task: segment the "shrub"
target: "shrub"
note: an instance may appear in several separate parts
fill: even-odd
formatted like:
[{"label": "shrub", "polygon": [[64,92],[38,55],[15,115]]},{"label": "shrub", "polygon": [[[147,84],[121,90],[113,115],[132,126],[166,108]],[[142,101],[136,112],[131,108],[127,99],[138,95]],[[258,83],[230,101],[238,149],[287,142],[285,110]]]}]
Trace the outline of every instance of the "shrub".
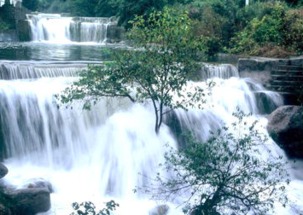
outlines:
[{"label": "shrub", "polygon": [[[278,201],[285,206],[287,202],[287,198],[285,194],[285,185],[289,182],[288,175],[285,169],[282,156],[274,156],[268,148],[266,143],[267,139],[257,131],[257,121],[250,124],[246,121],[247,116],[240,112],[235,115],[238,120],[229,127],[225,127],[212,134],[215,135],[203,144],[191,135],[186,137],[186,145],[184,149],[179,151],[171,149],[166,153],[165,157],[166,161],[163,165],[164,169],[173,175],[167,179],[158,174],[156,181],[161,184],[157,190],[148,188],[144,191],[151,192],[154,198],[164,200],[172,200],[185,195],[187,197],[183,203],[188,214],[205,214],[209,215],[220,214],[247,214],[250,210],[254,214],[264,214],[272,210],[273,204]],[[268,154],[263,153],[265,150]]]},{"label": "shrub", "polygon": [[286,14],[287,8],[284,4],[278,3],[273,4],[267,4],[267,6],[263,8],[263,12],[259,14],[262,16],[260,17],[253,18],[243,30],[237,33],[235,37],[231,39],[231,47],[233,47],[229,50],[233,53],[245,53],[250,55],[258,53],[258,49],[267,45],[272,46],[279,46],[283,44],[283,31],[284,21]]},{"label": "shrub", "polygon": [[296,52],[296,53],[301,54],[303,53],[303,10],[301,9],[302,10],[296,9],[298,10],[292,10],[288,11],[286,15],[285,20],[283,27],[283,46],[288,47]]},{"label": "shrub", "polygon": [[72,205],[72,206],[74,210],[70,215],[110,215],[112,211],[116,210],[116,208],[120,205],[113,200],[110,201],[105,203],[106,207],[102,209],[99,211],[97,211],[95,206],[94,203],[93,203],[89,201],[80,203],[74,202]]},{"label": "shrub", "polygon": [[8,24],[1,19],[1,16],[0,18],[0,30],[5,30],[9,29],[9,24]]}]

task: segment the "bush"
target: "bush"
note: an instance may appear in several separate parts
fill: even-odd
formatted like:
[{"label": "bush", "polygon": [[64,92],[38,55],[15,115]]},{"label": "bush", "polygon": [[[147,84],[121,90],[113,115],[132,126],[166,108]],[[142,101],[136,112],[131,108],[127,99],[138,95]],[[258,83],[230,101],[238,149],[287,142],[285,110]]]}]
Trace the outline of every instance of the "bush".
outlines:
[{"label": "bush", "polygon": [[[188,197],[184,201],[186,211],[190,214],[205,214],[209,215],[220,214],[247,214],[250,210],[255,214],[264,214],[272,210],[273,204],[278,201],[285,206],[287,202],[287,198],[285,194],[285,185],[289,182],[288,175],[285,169],[282,156],[276,156],[270,152],[266,143],[267,139],[257,131],[257,121],[250,124],[246,121],[247,116],[240,112],[234,116],[236,116],[238,120],[229,127],[224,127],[213,134],[214,136],[204,143],[199,142],[191,135],[186,137],[186,145],[184,149],[179,151],[171,149],[166,153],[165,157],[166,161],[163,165],[164,169],[173,175],[167,179],[158,174],[156,181],[160,183],[159,189],[150,189],[150,186],[144,191],[151,192],[154,198],[164,200],[172,200],[184,195]],[[267,152],[266,156],[263,151]]]},{"label": "bush", "polygon": [[283,27],[283,46],[288,47],[293,50],[298,54],[303,54],[303,10],[301,9],[302,10],[296,9],[298,10],[292,10],[288,11],[286,15],[285,20]]},{"label": "bush", "polygon": [[0,18],[0,30],[5,30],[9,29],[9,24],[8,24],[1,19],[1,16]]},{"label": "bush", "polygon": [[90,202],[91,201],[79,203],[75,202],[72,205],[72,206],[74,210],[70,215],[110,215],[112,211],[116,210],[117,207],[119,207],[119,204],[118,204],[113,200],[110,201],[105,203],[106,207],[102,209],[99,211],[97,211],[95,206],[94,203]]},{"label": "bush", "polygon": [[243,53],[251,55],[258,53],[260,48],[266,46],[281,46],[283,43],[283,33],[284,20],[286,15],[287,7],[283,4],[279,3],[269,4],[267,3],[259,17],[253,18],[243,30],[237,33],[235,37],[231,39],[231,47],[233,47],[229,50],[233,53]]}]

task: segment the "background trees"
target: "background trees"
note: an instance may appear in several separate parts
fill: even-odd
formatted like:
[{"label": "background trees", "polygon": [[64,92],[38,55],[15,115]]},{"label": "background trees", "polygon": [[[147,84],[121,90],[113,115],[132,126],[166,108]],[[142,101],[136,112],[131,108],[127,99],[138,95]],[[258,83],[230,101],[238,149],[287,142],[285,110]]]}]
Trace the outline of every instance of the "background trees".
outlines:
[{"label": "background trees", "polygon": [[38,9],[39,5],[39,0],[22,0],[22,5],[26,8],[32,11],[36,11]]}]

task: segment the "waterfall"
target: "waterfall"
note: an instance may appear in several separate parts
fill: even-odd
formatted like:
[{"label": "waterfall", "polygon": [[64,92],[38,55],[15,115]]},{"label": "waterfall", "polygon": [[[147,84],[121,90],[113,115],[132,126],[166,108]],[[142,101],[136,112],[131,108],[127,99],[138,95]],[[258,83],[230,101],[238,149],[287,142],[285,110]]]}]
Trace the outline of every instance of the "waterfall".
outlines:
[{"label": "waterfall", "polygon": [[[77,77],[56,76],[49,77],[49,69],[27,63],[14,66],[31,69],[36,66],[40,68],[41,76],[34,76],[23,79],[19,76],[13,76],[0,81],[0,141],[6,146],[3,150],[5,158],[4,162],[10,170],[8,175],[4,178],[6,182],[18,187],[23,187],[33,179],[42,177],[53,185],[52,202],[52,209],[45,214],[57,214],[62,215],[71,213],[71,203],[75,201],[91,201],[102,204],[98,207],[103,207],[102,202],[112,199],[121,204],[115,214],[122,215],[132,214],[137,215],[149,215],[151,210],[158,204],[142,193],[134,193],[133,189],[139,186],[146,185],[148,178],[153,178],[160,169],[158,165],[163,159],[166,144],[177,148],[177,141],[169,123],[163,125],[158,136],[154,131],[154,117],[152,108],[147,105],[130,103],[127,99],[102,99],[90,112],[82,110],[80,103],[75,103],[72,109],[63,107],[58,108],[53,95],[60,92]],[[218,78],[212,79],[216,83],[211,93],[206,98],[207,102],[202,110],[193,108],[186,111],[177,109],[175,113],[182,129],[191,129],[203,139],[207,138],[211,130],[217,128],[224,123],[231,121],[233,113],[238,107],[247,113],[252,113],[254,119],[259,119],[264,127],[260,127],[260,132],[266,133],[265,127],[267,120],[260,114],[254,91],[266,90],[252,81],[233,77],[225,80]],[[168,203],[170,215],[182,215],[181,209],[172,203]],[[295,180],[291,192],[297,189],[303,190],[301,182]],[[281,214],[295,214],[291,208],[280,209]],[[294,201],[299,201],[302,195],[299,191],[290,198]],[[188,82],[188,86],[193,85],[202,86],[206,83],[202,82]],[[13,70],[13,63],[2,64],[2,67]],[[279,154],[283,154],[272,141],[270,145]],[[282,104],[275,100],[277,106]]]},{"label": "waterfall", "polygon": [[202,80],[206,80],[210,78],[219,77],[217,78],[227,79],[231,77],[239,77],[239,74],[237,69],[234,65],[230,64],[214,64],[204,63],[200,71],[200,75]]},{"label": "waterfall", "polygon": [[59,14],[45,14],[40,13],[36,14],[28,14],[27,19],[29,20],[32,36],[32,41],[45,41],[57,43],[84,42],[105,43],[107,38],[107,30],[108,26],[112,25],[116,25],[116,21],[111,18],[101,18],[79,17],[66,17]]},{"label": "waterfall", "polygon": [[83,61],[71,62],[66,62],[42,61],[0,61],[0,79],[10,80],[15,79],[33,79],[45,77],[57,77],[61,76],[66,77],[73,77],[78,76],[79,72],[83,70],[87,69],[87,65],[89,64],[93,65],[100,64],[100,62],[87,62]]}]

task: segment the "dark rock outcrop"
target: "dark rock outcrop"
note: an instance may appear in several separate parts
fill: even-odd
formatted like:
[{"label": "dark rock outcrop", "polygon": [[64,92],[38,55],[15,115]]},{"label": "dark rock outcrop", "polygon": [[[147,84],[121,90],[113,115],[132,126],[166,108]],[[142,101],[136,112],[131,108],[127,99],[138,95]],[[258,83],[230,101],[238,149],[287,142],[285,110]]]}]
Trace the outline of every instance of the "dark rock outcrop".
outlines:
[{"label": "dark rock outcrop", "polygon": [[303,158],[303,107],[299,106],[282,106],[269,115],[269,121],[267,127],[269,134],[272,138],[281,148],[285,150],[286,154],[290,157],[297,158]]},{"label": "dark rock outcrop", "polygon": [[0,163],[0,178],[2,178],[8,173],[8,169],[4,164]]},{"label": "dark rock outcrop", "polygon": [[31,32],[30,25],[28,20],[19,20],[17,23],[17,31],[18,39],[21,41],[31,41]]},{"label": "dark rock outcrop", "polygon": [[[49,182],[40,178],[31,180],[27,186],[26,184],[24,189],[16,189],[10,185],[2,182],[1,180],[0,187],[0,215],[34,215],[38,213],[45,212],[49,210],[51,206],[50,193],[53,191],[52,186]],[[4,177],[8,172],[7,167],[0,162],[0,178]]]},{"label": "dark rock outcrop", "polygon": [[15,204],[14,206],[14,210],[17,215],[33,215],[41,212],[45,212],[49,210],[51,206],[50,201],[50,193],[48,189],[42,188],[30,188],[26,189],[22,189],[14,191],[11,195],[12,200]]},{"label": "dark rock outcrop", "polygon": [[107,42],[109,43],[113,43],[122,42],[120,41],[124,40],[125,29],[122,27],[115,25],[110,25],[109,27],[108,25],[107,34]]},{"label": "dark rock outcrop", "polygon": [[269,114],[271,113],[277,108],[283,104],[283,99],[278,93],[263,91],[258,91],[254,93],[255,95],[257,105],[259,112],[259,114]]}]

